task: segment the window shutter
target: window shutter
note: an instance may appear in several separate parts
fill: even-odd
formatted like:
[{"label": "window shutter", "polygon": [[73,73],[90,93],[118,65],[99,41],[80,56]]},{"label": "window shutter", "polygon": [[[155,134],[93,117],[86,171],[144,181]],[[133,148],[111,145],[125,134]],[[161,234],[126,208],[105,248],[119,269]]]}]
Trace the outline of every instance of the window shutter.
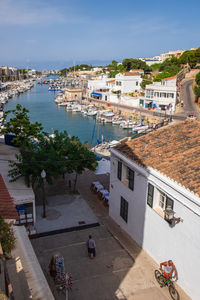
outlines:
[{"label": "window shutter", "polygon": [[134,190],[134,171],[130,169],[128,169],[128,173],[129,187],[131,190]]},{"label": "window shutter", "polygon": [[172,199],[167,196],[166,199],[166,209],[170,209],[173,210],[174,202]]},{"label": "window shutter", "polygon": [[119,180],[121,180],[122,174],[122,162],[118,161],[118,171],[117,176]]},{"label": "window shutter", "polygon": [[154,191],[154,186],[152,184],[148,183],[148,190],[147,199],[147,203],[152,209],[153,205],[153,201]]}]

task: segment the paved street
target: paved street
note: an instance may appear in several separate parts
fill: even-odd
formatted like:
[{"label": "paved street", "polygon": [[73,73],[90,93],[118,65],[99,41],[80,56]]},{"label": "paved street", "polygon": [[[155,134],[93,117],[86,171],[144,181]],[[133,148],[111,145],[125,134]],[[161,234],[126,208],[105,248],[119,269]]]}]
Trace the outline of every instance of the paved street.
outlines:
[{"label": "paved street", "polygon": [[[69,300],[158,300],[156,299],[164,300],[171,299],[167,288],[161,289],[154,278],[154,271],[159,266],[108,216],[108,208],[104,206],[97,196],[90,191],[90,183],[95,180],[101,181],[104,186],[108,185],[108,175],[96,175],[88,171],[78,178],[78,189],[82,198],[86,200],[98,219],[100,226],[76,231],[42,237],[31,240],[35,251],[42,268],[56,300],[64,300],[66,295],[56,290],[54,282],[49,274],[48,267],[52,255],[58,252],[64,256],[66,270],[72,274],[73,280],[73,289],[69,293]],[[96,241],[97,249],[97,257],[92,260],[87,256],[86,241],[90,233]],[[179,287],[178,289],[182,300],[188,300],[190,299]]]},{"label": "paved street", "polygon": [[[77,232],[64,233],[32,240],[32,243],[45,275],[56,299],[61,300],[65,299],[65,296],[62,292],[58,292],[55,288],[54,282],[50,276],[48,271],[48,267],[52,254],[59,252],[64,258],[66,271],[69,271],[73,277],[73,289],[69,293],[69,300],[92,300],[143,299],[145,294],[150,299],[167,299],[155,285],[153,282],[148,280],[139,266],[134,267],[134,260],[113,236],[106,230],[105,225]],[[91,233],[96,242],[97,248],[97,255],[95,259],[88,258],[85,242]]]},{"label": "paved street", "polygon": [[191,115],[189,114],[194,115],[199,119],[200,119],[200,115],[199,110],[195,104],[194,100],[195,98],[192,88],[193,79],[184,79],[183,81],[183,85],[181,89],[181,99],[183,100],[184,104],[183,108],[182,109],[182,114],[186,116]]}]

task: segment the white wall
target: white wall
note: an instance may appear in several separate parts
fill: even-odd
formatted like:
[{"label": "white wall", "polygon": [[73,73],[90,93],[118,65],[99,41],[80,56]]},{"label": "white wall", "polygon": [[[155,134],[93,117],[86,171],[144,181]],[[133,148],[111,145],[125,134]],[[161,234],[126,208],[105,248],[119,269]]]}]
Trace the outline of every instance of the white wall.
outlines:
[{"label": "white wall", "polygon": [[[120,73],[116,75],[115,80],[115,88],[121,90],[121,93],[130,93],[135,91],[139,91],[141,89],[140,84],[142,81],[142,79],[140,75],[136,76],[124,76],[124,75]],[[117,85],[117,82],[121,82],[121,86]],[[136,85],[136,82],[138,82],[138,85]]]},{"label": "white wall", "polygon": [[[199,257],[200,253],[200,199],[188,191],[152,169],[144,169],[133,163],[128,159],[121,156],[114,149],[112,152],[123,158],[127,165],[131,166],[131,169],[135,170],[135,188],[133,192],[121,182],[117,177],[117,161],[116,157],[111,156],[110,190],[110,206],[109,211],[110,215],[123,229],[127,231],[132,238],[154,258],[157,263],[170,259],[174,261],[178,271],[178,283],[193,300],[200,299],[199,279],[200,261]],[[154,191],[155,195],[154,200],[154,206],[156,202],[156,187],[160,190],[164,191],[170,198],[174,200],[174,210],[176,213],[175,217],[181,217],[184,221],[177,224],[172,228],[156,211],[146,204],[148,181],[155,186]],[[120,216],[120,197],[123,196],[129,202],[128,224]]]},{"label": "white wall", "polygon": [[108,79],[101,79],[99,80],[88,80],[88,90],[93,91],[99,88],[107,88],[106,84],[106,80]]},{"label": "white wall", "polygon": [[[147,85],[146,86],[145,92],[145,96],[147,100],[151,100],[159,106],[160,105],[164,105],[168,106],[170,103],[172,106],[172,110],[175,110],[176,98],[177,87],[176,86],[176,77],[175,79],[169,80],[164,80],[161,82],[154,82],[153,84]],[[165,93],[166,95],[166,97],[165,97],[160,93]],[[173,94],[173,98],[171,95],[169,94]],[[151,95],[148,94],[151,93]],[[159,97],[158,95],[159,92]]]}]

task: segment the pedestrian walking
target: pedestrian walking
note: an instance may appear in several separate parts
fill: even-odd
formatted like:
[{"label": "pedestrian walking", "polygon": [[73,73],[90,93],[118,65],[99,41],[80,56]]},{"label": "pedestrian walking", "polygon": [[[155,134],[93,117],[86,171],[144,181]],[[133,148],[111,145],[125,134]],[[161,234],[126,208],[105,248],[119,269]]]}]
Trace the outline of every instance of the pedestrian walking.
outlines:
[{"label": "pedestrian walking", "polygon": [[89,239],[87,240],[86,245],[88,249],[88,255],[91,259],[95,257],[96,255],[96,245],[94,239],[93,240],[91,235],[89,235]]}]

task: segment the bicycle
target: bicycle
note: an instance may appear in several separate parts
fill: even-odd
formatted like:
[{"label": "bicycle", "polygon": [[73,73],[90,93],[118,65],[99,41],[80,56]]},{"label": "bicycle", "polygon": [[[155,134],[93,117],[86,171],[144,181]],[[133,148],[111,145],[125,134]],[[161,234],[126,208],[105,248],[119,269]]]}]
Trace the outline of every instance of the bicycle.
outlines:
[{"label": "bicycle", "polygon": [[70,273],[65,273],[64,275],[59,278],[59,281],[57,278],[55,281],[56,287],[58,291],[61,291],[65,293],[72,289],[72,277]]},{"label": "bicycle", "polygon": [[155,277],[161,288],[165,286],[167,286],[169,290],[170,295],[173,300],[180,300],[180,297],[178,291],[177,291],[171,278],[166,278],[159,270],[155,270]]}]

